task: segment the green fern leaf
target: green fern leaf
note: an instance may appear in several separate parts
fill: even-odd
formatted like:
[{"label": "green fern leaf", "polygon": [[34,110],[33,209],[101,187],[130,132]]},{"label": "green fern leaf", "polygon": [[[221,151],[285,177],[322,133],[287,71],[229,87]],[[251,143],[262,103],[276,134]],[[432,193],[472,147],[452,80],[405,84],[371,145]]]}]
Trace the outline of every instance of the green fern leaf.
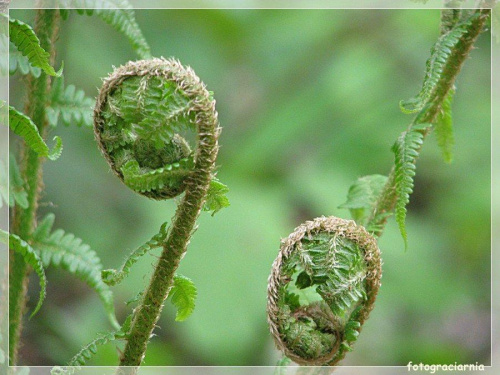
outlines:
[{"label": "green fern leaf", "polygon": [[19,71],[23,75],[30,74],[37,78],[41,75],[41,68],[33,66],[29,63],[28,58],[15,48],[14,44],[10,43],[11,48],[9,50],[9,74],[12,75]]},{"label": "green fern leaf", "polygon": [[28,263],[38,275],[40,282],[40,290],[38,302],[34,310],[30,316],[31,319],[40,309],[46,296],[46,286],[47,282],[43,265],[39,256],[33,248],[25,241],[15,234],[10,234],[0,229],[0,242],[6,243],[8,242],[10,249],[21,254],[26,263]]},{"label": "green fern leaf", "polygon": [[65,89],[64,84],[64,77],[62,76],[55,79],[53,85],[50,97],[50,104],[47,110],[47,115],[50,125],[55,127],[57,124],[60,117],[64,125],[68,126],[73,123],[79,126],[85,125],[86,126],[91,127],[93,124],[92,116],[93,112],[92,108],[94,103],[93,99],[86,97],[83,90],[76,90],[75,85],[68,85]]},{"label": "green fern leaf", "polygon": [[10,40],[22,54],[24,56],[26,56],[30,64],[36,67],[43,69],[46,74],[53,76],[60,76],[62,73],[62,69],[57,73],[50,64],[50,56],[40,45],[40,41],[31,27],[23,22],[15,19],[9,19],[9,32]]},{"label": "green fern leaf", "polygon": [[443,70],[447,63],[450,56],[462,37],[467,31],[467,26],[471,23],[472,17],[467,20],[459,23],[447,32],[441,35],[431,50],[431,55],[426,64],[426,70],[423,85],[421,90],[417,96],[407,100],[400,101],[400,107],[403,113],[413,113],[418,112],[423,109],[432,96],[442,75]]},{"label": "green fern leaf", "polygon": [[191,315],[194,310],[195,306],[195,302],[197,295],[197,290],[193,282],[188,278],[184,276],[180,275],[175,275],[173,281],[173,285],[169,294],[172,303],[177,307],[177,311],[175,321],[184,321]]},{"label": "green fern leaf", "polygon": [[344,204],[340,205],[339,208],[344,208],[349,209],[354,220],[361,225],[365,225],[367,220],[371,213],[387,181],[387,176],[377,175],[370,175],[368,176],[360,177],[349,189],[347,200]]},{"label": "green fern leaf", "polygon": [[25,189],[25,185],[20,172],[14,155],[10,154],[9,157],[9,204],[12,208],[16,204],[25,209],[29,207],[28,206],[27,193]]},{"label": "green fern leaf", "polygon": [[229,200],[226,195],[229,191],[228,187],[219,181],[217,178],[213,177],[210,183],[209,189],[207,193],[206,201],[204,207],[203,206],[204,211],[213,211],[211,216],[214,216],[217,212],[223,208],[230,206]]},{"label": "green fern leaf", "polygon": [[405,250],[407,247],[407,235],[405,226],[406,212],[406,206],[409,202],[410,195],[413,191],[415,171],[416,168],[415,163],[423,143],[424,134],[424,130],[430,126],[430,124],[419,124],[402,133],[393,146],[392,149],[395,155],[395,186],[397,198],[395,209],[395,214],[398,225],[405,244]]},{"label": "green fern leaf", "polygon": [[45,143],[40,135],[37,127],[29,117],[16,110],[14,107],[9,106],[9,126],[15,134],[23,138],[27,145],[40,155],[43,157],[47,157],[51,160],[56,160],[62,154],[62,141],[58,136],[54,137],[56,143],[53,149],[49,151],[49,147]]},{"label": "green fern leaf", "polygon": [[91,15],[95,14],[120,33],[127,37],[133,48],[140,58],[145,59],[151,58],[151,54],[150,47],[146,41],[135,19],[135,14],[132,6],[128,0],[58,0],[59,6],[64,9],[76,8],[79,14]]},{"label": "green fern leaf", "polygon": [[153,236],[150,240],[133,251],[126,259],[120,270],[116,270],[112,269],[103,270],[101,274],[104,282],[108,285],[112,286],[117,284],[121,282],[130,272],[131,268],[141,257],[155,248],[161,247],[163,242],[166,237],[167,233],[167,223],[164,223],[161,227],[159,233]]},{"label": "green fern leaf", "polygon": [[154,190],[160,190],[167,186],[173,187],[179,185],[192,171],[194,163],[192,157],[182,159],[175,163],[167,165],[161,168],[151,170],[150,168],[141,169],[137,161],[133,160],[126,162],[121,169],[125,183],[135,191],[144,192],[148,192]]},{"label": "green fern leaf", "polygon": [[7,171],[7,169],[5,165],[1,159],[0,161],[0,208],[2,208],[4,203],[8,205],[8,206],[12,206],[10,203],[9,191],[8,190],[10,186],[8,182]]},{"label": "green fern leaf", "polygon": [[80,370],[80,366],[84,366],[88,360],[94,356],[97,352],[98,347],[106,344],[113,341],[124,338],[124,333],[120,330],[99,334],[96,338],[86,345],[69,361],[67,366],[56,366],[51,369],[51,375],[70,375],[74,374],[78,370]]},{"label": "green fern leaf", "polygon": [[82,240],[60,229],[51,232],[54,223],[55,215],[49,214],[40,222],[33,235],[32,245],[39,253],[42,261],[45,267],[53,266],[61,268],[71,273],[84,282],[98,294],[103,304],[109,319],[115,328],[119,326],[115,316],[113,300],[113,295],[107,284],[104,283],[101,277],[102,264],[99,258],[95,252],[87,245],[82,243]]},{"label": "green fern leaf", "polygon": [[441,110],[438,115],[434,128],[438,144],[442,152],[445,162],[451,163],[453,159],[453,151],[452,151],[454,143],[453,124],[452,119],[451,106],[454,94],[454,90],[450,90],[442,104]]}]

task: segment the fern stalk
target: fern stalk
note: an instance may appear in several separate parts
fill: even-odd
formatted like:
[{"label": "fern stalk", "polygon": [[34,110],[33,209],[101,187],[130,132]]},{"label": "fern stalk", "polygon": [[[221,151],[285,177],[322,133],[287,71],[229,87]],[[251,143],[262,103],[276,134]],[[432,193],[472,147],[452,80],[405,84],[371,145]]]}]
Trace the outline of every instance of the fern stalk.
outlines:
[{"label": "fern stalk", "polygon": [[[28,206],[24,209],[16,205],[14,211],[11,232],[26,240],[30,238],[35,227],[39,196],[40,191],[43,185],[41,164],[42,160],[38,154],[23,143],[20,152],[22,156],[22,177],[26,184]],[[9,294],[9,362],[11,366],[16,365],[18,358],[18,349],[22,327],[22,318],[25,307],[29,268],[21,255],[10,251]],[[47,100],[50,88],[50,78],[43,70],[38,78],[28,76],[27,100],[25,112],[37,126],[39,131],[43,138],[47,128],[46,109]],[[40,46],[51,55],[50,62],[52,66],[55,56],[55,50],[53,46],[58,34],[59,24],[59,12],[55,10],[38,9],[35,17],[34,30],[40,40]]]},{"label": "fern stalk", "polygon": [[[418,114],[407,130],[408,131],[417,124],[430,124],[435,123],[449,92],[453,89],[454,83],[477,38],[483,29],[485,23],[488,18],[491,11],[490,9],[482,9],[476,11],[467,27],[466,31],[452,52],[444,67],[443,72],[432,97],[427,104]],[[395,208],[398,197],[396,191],[396,177],[395,168],[393,167],[386,183],[379,198],[376,203],[372,212],[368,220],[368,226],[375,228],[374,234],[377,236],[381,235],[388,218],[387,213],[391,213]],[[432,128],[428,127],[422,131],[424,139],[429,134]]]}]

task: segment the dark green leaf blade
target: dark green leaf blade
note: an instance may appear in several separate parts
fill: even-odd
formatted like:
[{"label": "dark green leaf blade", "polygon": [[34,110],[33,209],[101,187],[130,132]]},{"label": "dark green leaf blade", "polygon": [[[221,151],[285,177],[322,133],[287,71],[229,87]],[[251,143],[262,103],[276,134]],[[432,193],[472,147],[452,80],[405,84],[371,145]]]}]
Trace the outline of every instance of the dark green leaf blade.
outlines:
[{"label": "dark green leaf blade", "polygon": [[56,72],[50,64],[50,56],[40,45],[40,41],[31,27],[20,20],[10,18],[9,21],[9,34],[10,40],[22,54],[22,55],[27,57],[28,61],[34,66],[43,69],[46,74],[53,76],[57,76],[62,74],[62,71]]},{"label": "dark green leaf blade", "polygon": [[47,157],[51,160],[55,160],[62,154],[62,140],[57,136],[53,139],[57,142],[51,151],[40,135],[37,127],[29,117],[16,110],[13,106],[9,106],[9,126],[15,134],[23,138],[27,145],[41,156],[43,157]]}]

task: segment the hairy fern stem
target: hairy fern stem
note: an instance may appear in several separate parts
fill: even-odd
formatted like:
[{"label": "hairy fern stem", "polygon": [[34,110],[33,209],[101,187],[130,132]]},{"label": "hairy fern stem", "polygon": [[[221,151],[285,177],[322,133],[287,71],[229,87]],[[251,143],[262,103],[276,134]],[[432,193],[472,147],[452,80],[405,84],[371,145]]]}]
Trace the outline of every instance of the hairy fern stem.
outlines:
[{"label": "hairy fern stem", "polygon": [[[491,13],[491,9],[482,9],[476,11],[463,36],[457,44],[451,55],[447,61],[440,79],[438,83],[433,97],[429,102],[417,115],[414,120],[409,126],[407,132],[413,127],[420,124],[431,124],[435,122],[450,91],[453,89],[455,80],[474,45],[477,38],[483,29],[486,21]],[[393,167],[389,175],[388,179],[376,204],[369,218],[367,227],[378,228],[373,232],[377,236],[381,236],[389,215],[386,214],[393,212],[398,198],[396,191],[396,178],[395,168]],[[432,127],[427,127],[421,131],[424,138],[431,132]]]},{"label": "hairy fern stem", "polygon": [[[42,173],[42,160],[37,153],[23,143],[20,150],[22,163],[22,177],[26,184],[27,199],[28,203],[27,208],[23,209],[19,205],[15,206],[11,228],[11,232],[25,239],[30,239],[36,224],[36,215],[38,206],[39,194],[43,186]],[[11,251],[9,255],[10,259],[9,282],[9,361],[10,365],[16,365],[18,361],[18,349],[22,327],[22,318],[25,308],[29,268],[22,255]],[[50,78],[43,70],[39,77],[28,76],[27,100],[25,109],[25,113],[29,115],[37,126],[40,134],[44,137],[47,127],[46,110],[47,100],[50,89]],[[34,29],[40,40],[40,46],[50,54],[51,65],[55,58],[54,42],[57,38],[59,27],[59,14],[58,10],[38,9],[35,17]]]},{"label": "hairy fern stem", "polygon": [[[167,199],[185,192],[177,209],[171,225],[159,241],[163,250],[148,287],[144,294],[141,302],[134,312],[130,329],[127,333],[127,342],[120,362],[120,366],[141,366],[149,340],[160,315],[164,302],[172,288],[175,272],[185,252],[196,222],[207,196],[218,150],[218,137],[220,131],[214,99],[192,69],[183,67],[177,60],[163,58],[131,62],[117,69],[105,80],[96,104],[94,130],[101,149],[112,169],[125,184],[138,193],[153,199]],[[184,139],[174,132],[184,129],[195,129],[197,136],[197,144],[193,154]]]}]

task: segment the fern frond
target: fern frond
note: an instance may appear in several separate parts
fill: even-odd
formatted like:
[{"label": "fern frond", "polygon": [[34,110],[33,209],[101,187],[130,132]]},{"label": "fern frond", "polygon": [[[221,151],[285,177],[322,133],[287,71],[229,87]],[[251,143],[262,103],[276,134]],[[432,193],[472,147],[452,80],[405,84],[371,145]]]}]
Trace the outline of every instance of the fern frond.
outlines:
[{"label": "fern frond", "polygon": [[13,106],[9,106],[9,126],[14,133],[23,138],[27,145],[41,156],[43,157],[47,157],[51,160],[55,160],[62,154],[62,141],[58,136],[54,137],[56,144],[51,151],[40,135],[37,127],[29,117],[16,110]]},{"label": "fern frond", "polygon": [[405,113],[414,113],[420,111],[431,98],[443,73],[443,70],[450,56],[463,35],[467,33],[467,27],[473,19],[471,18],[457,24],[451,29],[440,36],[438,40],[432,48],[430,57],[426,63],[426,70],[423,85],[421,91],[414,97],[408,100],[404,100],[400,101],[400,108]]},{"label": "fern frond", "polygon": [[101,262],[95,251],[91,249],[88,245],[82,243],[82,240],[69,233],[65,233],[61,228],[52,232],[55,216],[49,213],[40,223],[33,234],[32,246],[39,252],[42,261],[45,267],[53,266],[61,268],[69,272],[84,282],[97,293],[101,300],[107,313],[109,319],[113,326],[120,327],[115,316],[113,300],[113,295],[107,284],[104,283],[101,277],[101,273],[102,267]]},{"label": "fern frond", "polygon": [[387,181],[387,176],[379,175],[370,175],[361,177],[350,187],[348,192],[347,201],[338,207],[349,209],[354,220],[359,224],[365,226],[368,218],[373,210],[383,188]]},{"label": "fern frond", "polygon": [[187,319],[192,313],[195,307],[195,302],[197,295],[197,290],[192,280],[184,276],[180,275],[175,275],[173,281],[173,285],[171,290],[169,294],[169,298],[171,298],[171,302],[177,307],[177,311],[175,321],[183,321]]},{"label": "fern frond", "polygon": [[2,208],[4,203],[8,205],[9,206],[13,206],[10,204],[10,200],[8,188],[11,186],[8,182],[7,171],[7,169],[2,160],[0,160],[0,208]]},{"label": "fern frond", "polygon": [[104,21],[127,38],[135,51],[140,58],[145,59],[151,58],[151,54],[150,47],[145,39],[139,26],[136,21],[134,11],[132,6],[128,0],[58,0],[59,8],[66,9],[76,8],[79,15],[90,15],[95,14]]},{"label": "fern frond", "polygon": [[229,191],[229,188],[218,180],[217,178],[213,177],[210,183],[209,189],[207,193],[207,197],[203,209],[205,211],[213,211],[211,215],[212,217],[219,211],[223,208],[230,206],[230,202],[226,195]]},{"label": "fern frond", "polygon": [[84,125],[90,127],[92,126],[92,117],[94,100],[85,96],[84,90],[77,90],[74,85],[68,85],[65,89],[64,84],[64,77],[62,76],[54,80],[50,97],[50,104],[47,110],[47,117],[50,125],[55,127],[57,124],[60,117],[64,125],[68,126],[73,123],[79,126]]},{"label": "fern frond", "polygon": [[148,192],[154,190],[160,190],[166,187],[174,187],[179,185],[192,170],[194,164],[192,158],[184,158],[175,163],[167,165],[161,168],[150,170],[142,170],[136,160],[131,160],[124,164],[121,170],[126,184],[134,190],[140,192]]},{"label": "fern frond", "polygon": [[16,204],[25,209],[28,207],[27,193],[25,189],[25,184],[23,180],[17,163],[14,155],[10,154],[9,157],[9,206],[13,207]]},{"label": "fern frond", "polygon": [[60,76],[62,73],[62,69],[57,73],[50,64],[50,56],[40,45],[40,41],[31,27],[23,22],[22,21],[10,18],[9,21],[9,34],[10,40],[22,54],[24,56],[26,56],[30,64],[36,67],[43,69],[46,74],[53,76]]},{"label": "fern frond", "polygon": [[22,255],[25,262],[30,265],[37,274],[39,278],[40,290],[38,302],[34,310],[30,316],[31,319],[40,309],[46,296],[46,288],[47,282],[43,265],[39,256],[33,248],[25,241],[18,236],[17,235],[0,230],[0,242],[6,243],[8,242],[10,249]]},{"label": "fern frond", "polygon": [[161,246],[167,234],[167,223],[164,223],[161,227],[159,233],[155,234],[150,240],[133,251],[126,259],[120,270],[109,269],[101,271],[102,278],[104,282],[108,285],[112,286],[117,284],[121,282],[130,272],[132,266],[144,255],[153,249]]},{"label": "fern frond", "polygon": [[41,75],[41,68],[34,66],[29,63],[28,58],[15,48],[14,44],[10,43],[11,48],[9,50],[9,74],[12,75],[19,71],[23,75],[30,74],[37,78]]},{"label": "fern frond", "polygon": [[125,336],[121,330],[98,334],[97,338],[96,338],[86,345],[68,362],[67,366],[56,366],[51,369],[51,375],[70,375],[74,374],[78,370],[80,370],[80,366],[84,366],[88,360],[94,356],[97,352],[98,347],[119,339],[121,339]]},{"label": "fern frond", "polygon": [[451,163],[453,159],[453,148],[454,142],[453,125],[451,107],[454,94],[455,91],[452,88],[449,92],[443,102],[441,108],[441,110],[438,115],[434,126],[434,130],[436,135],[437,142],[441,150],[444,159],[446,163]]},{"label": "fern frond", "polygon": [[398,225],[405,244],[405,250],[407,247],[407,235],[405,226],[406,212],[406,206],[409,202],[410,195],[413,191],[413,180],[416,168],[415,163],[423,143],[424,134],[424,130],[430,126],[430,124],[419,124],[402,133],[393,146],[392,149],[395,155],[395,186],[397,198],[395,209],[395,214]]}]

